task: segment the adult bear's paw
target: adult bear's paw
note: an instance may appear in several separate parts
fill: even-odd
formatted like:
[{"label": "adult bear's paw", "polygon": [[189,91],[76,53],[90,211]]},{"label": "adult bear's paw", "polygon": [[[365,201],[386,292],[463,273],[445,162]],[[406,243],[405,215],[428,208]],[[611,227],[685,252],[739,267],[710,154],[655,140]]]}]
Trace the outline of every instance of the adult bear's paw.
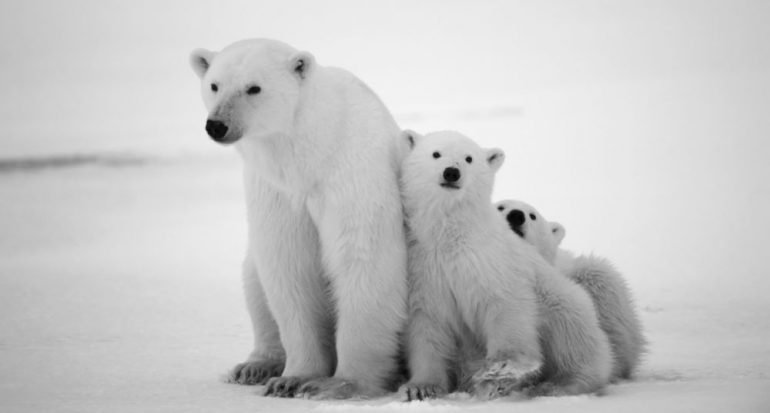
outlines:
[{"label": "adult bear's paw", "polygon": [[246,385],[259,385],[264,384],[272,377],[280,376],[284,368],[285,364],[283,360],[261,360],[257,361],[249,361],[236,365],[229,374],[226,381],[232,383]]}]

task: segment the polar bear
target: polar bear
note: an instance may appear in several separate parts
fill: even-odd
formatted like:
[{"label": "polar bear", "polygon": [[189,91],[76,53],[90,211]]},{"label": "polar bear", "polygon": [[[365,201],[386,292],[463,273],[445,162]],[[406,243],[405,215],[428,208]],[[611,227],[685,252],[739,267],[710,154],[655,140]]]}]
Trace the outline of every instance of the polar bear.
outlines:
[{"label": "polar bear", "polygon": [[601,328],[609,338],[613,355],[612,381],[630,378],[640,362],[641,357],[645,350],[646,342],[630,291],[623,277],[608,260],[592,255],[575,257],[571,252],[558,248],[566,234],[565,228],[560,223],[547,221],[544,216],[529,204],[515,200],[503,200],[494,205],[505,218],[510,228],[523,239],[535,246],[544,258],[553,263],[567,276],[583,287],[593,299],[598,315]]},{"label": "polar bear", "polygon": [[364,83],[345,70],[319,65],[311,54],[274,40],[256,39],[236,42],[219,52],[198,49],[191,52],[190,64],[201,80],[201,90],[208,113],[206,131],[215,142],[234,145],[244,161],[244,175],[250,240],[243,273],[246,299],[254,330],[254,348],[246,362],[235,366],[230,381],[245,384],[266,384],[265,395],[283,397],[340,398],[377,396],[395,388],[391,382],[397,370],[401,336],[406,322],[406,243],[397,174],[400,162],[397,141],[400,130],[382,102]]},{"label": "polar bear", "polygon": [[611,364],[609,345],[605,334],[600,330],[593,305],[585,291],[559,273],[530,245],[499,224],[499,216],[490,203],[494,177],[505,156],[500,149],[484,150],[467,137],[455,132],[437,132],[422,136],[412,131],[405,131],[402,138],[411,149],[402,164],[401,186],[409,241],[409,322],[407,332],[407,352],[411,378],[400,390],[407,400],[436,397],[452,390],[468,390],[487,398],[524,388],[532,394],[574,394],[597,391],[608,382]]}]

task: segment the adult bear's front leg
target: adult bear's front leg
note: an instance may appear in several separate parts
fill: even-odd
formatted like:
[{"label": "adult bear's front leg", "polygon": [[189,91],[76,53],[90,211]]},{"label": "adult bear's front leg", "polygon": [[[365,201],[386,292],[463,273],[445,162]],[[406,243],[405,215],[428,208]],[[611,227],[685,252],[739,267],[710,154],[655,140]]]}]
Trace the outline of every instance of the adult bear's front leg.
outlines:
[{"label": "adult bear's front leg", "polygon": [[281,341],[286,354],[286,364],[281,376],[269,380],[266,395],[281,397],[292,397],[299,385],[314,378],[330,376],[333,371],[335,358],[333,344],[334,331],[331,302],[327,295],[328,287],[322,272],[317,231],[305,209],[298,202],[292,202],[287,196],[263,185],[259,192],[249,199],[251,224],[250,233],[257,269],[269,307],[278,327]]},{"label": "adult bear's front leg", "polygon": [[397,192],[383,200],[360,197],[354,200],[325,200],[319,204],[309,204],[320,233],[325,271],[331,280],[337,316],[336,334],[337,366],[334,377],[310,381],[300,388],[298,393],[311,398],[330,399],[379,396],[395,388],[393,381],[397,373],[401,334],[405,330],[407,293],[406,284],[406,247],[400,203]]},{"label": "adult bear's front leg", "polygon": [[254,339],[254,348],[246,361],[235,366],[231,371],[227,382],[248,385],[263,384],[270,378],[281,375],[285,364],[285,354],[280,339],[278,327],[270,311],[259,276],[257,272],[254,258],[250,252],[244,261],[243,268],[243,283],[247,306],[252,324]]}]

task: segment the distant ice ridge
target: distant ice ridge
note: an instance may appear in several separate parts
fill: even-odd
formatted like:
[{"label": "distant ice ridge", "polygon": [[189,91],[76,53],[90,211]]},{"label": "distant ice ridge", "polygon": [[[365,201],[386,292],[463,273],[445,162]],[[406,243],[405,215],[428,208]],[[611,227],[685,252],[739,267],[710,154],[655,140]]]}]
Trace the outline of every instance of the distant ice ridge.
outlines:
[{"label": "distant ice ridge", "polygon": [[37,171],[38,170],[53,168],[66,168],[87,165],[95,165],[111,167],[141,166],[151,161],[150,157],[137,154],[127,153],[95,153],[93,154],[66,154],[45,156],[0,158],[0,173]]}]

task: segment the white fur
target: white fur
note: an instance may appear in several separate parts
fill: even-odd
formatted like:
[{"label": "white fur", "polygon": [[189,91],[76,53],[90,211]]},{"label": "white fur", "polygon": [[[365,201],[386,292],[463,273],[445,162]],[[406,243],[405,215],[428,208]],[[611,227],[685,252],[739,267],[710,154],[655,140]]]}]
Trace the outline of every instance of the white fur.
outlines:
[{"label": "white fur", "polygon": [[[609,349],[606,337],[599,328],[593,306],[585,292],[561,275],[530,245],[499,224],[499,218],[490,201],[495,173],[505,157],[499,149],[484,150],[466,137],[454,132],[437,132],[423,137],[406,130],[403,140],[412,148],[402,167],[402,194],[409,232],[409,301],[408,358],[412,378],[401,390],[409,399],[431,397],[459,388],[475,390],[502,387],[516,389],[539,379],[555,389],[553,393],[576,393],[596,391],[606,383],[610,368]],[[449,167],[459,168],[458,189],[445,187],[444,170]]]},{"label": "white fur", "polygon": [[[201,78],[201,89],[210,118],[229,125],[225,142],[234,142],[245,163],[244,176],[249,226],[249,246],[244,273],[244,284],[255,335],[255,348],[246,364],[248,376],[265,375],[264,366],[286,361],[281,377],[270,380],[266,393],[279,396],[301,395],[328,398],[380,395],[388,386],[397,367],[398,337],[406,319],[406,248],[397,178],[398,156],[395,137],[400,133],[392,117],[374,93],[348,71],[318,65],[312,55],[273,40],[248,40],[235,43],[218,53],[198,49],[191,54],[192,67]],[[240,364],[232,375],[237,382],[245,367]],[[254,84],[262,89],[258,94],[245,93]]]},{"label": "white fur", "polygon": [[[521,224],[520,230],[523,234],[522,238],[536,247],[542,254],[568,277],[585,289],[591,297],[596,308],[601,328],[607,335],[610,341],[614,358],[612,380],[630,378],[640,362],[646,343],[640,322],[635,309],[631,293],[623,277],[608,260],[592,255],[576,257],[568,251],[558,248],[566,233],[564,227],[559,223],[547,221],[534,207],[521,201],[506,200],[498,202],[496,206],[504,218],[516,210],[522,211],[527,220]],[[532,220],[530,214],[537,218]]]},{"label": "white fur", "polygon": [[564,228],[561,224],[554,222],[548,222],[539,212],[529,205],[523,202],[515,200],[506,200],[496,203],[494,206],[506,220],[513,231],[515,231],[512,214],[513,211],[518,211],[521,218],[520,225],[520,230],[525,233],[524,239],[536,247],[541,254],[548,262],[552,263],[555,261],[560,242],[564,237],[566,233]]}]

